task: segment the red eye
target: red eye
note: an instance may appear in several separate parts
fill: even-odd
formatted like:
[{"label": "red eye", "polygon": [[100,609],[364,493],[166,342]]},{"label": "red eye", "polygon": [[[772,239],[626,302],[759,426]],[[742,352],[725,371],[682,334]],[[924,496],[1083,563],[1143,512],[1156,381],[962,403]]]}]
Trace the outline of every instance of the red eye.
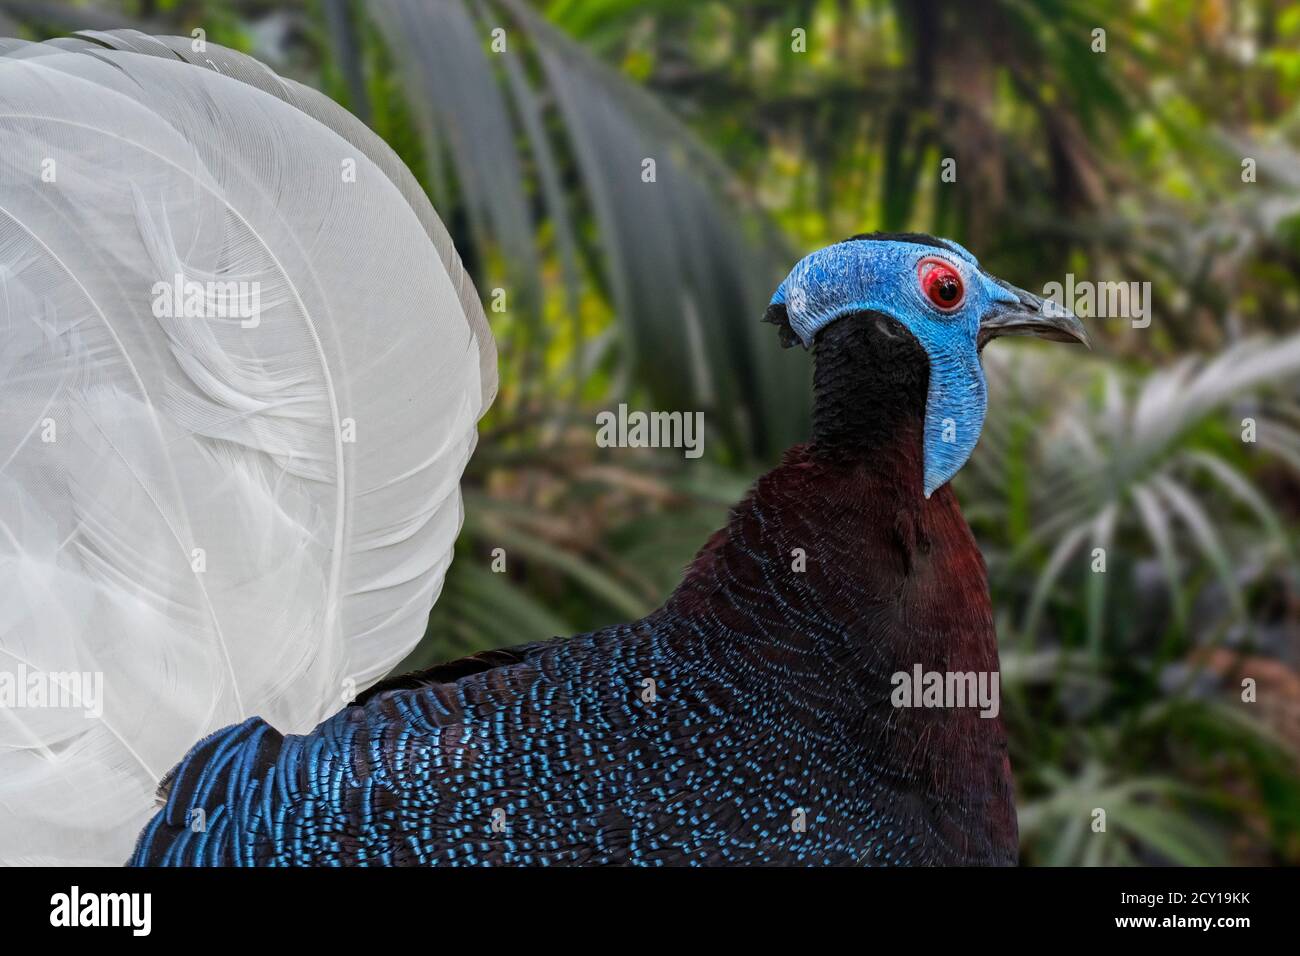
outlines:
[{"label": "red eye", "polygon": [[921,286],[927,297],[934,306],[943,311],[951,311],[960,306],[964,298],[964,288],[960,275],[952,266],[940,259],[928,258],[921,261],[918,267],[918,275]]}]

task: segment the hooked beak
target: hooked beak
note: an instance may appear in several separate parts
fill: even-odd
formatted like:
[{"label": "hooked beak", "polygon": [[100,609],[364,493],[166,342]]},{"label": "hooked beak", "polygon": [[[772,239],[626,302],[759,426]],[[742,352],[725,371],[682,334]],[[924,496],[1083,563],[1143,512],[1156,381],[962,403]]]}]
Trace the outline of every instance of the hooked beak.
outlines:
[{"label": "hooked beak", "polygon": [[978,345],[981,350],[987,342],[996,337],[1010,335],[1032,335],[1056,341],[1075,342],[1091,348],[1089,337],[1082,323],[1069,309],[989,275],[989,279],[1009,294],[1006,300],[997,302],[981,320],[978,336]]}]

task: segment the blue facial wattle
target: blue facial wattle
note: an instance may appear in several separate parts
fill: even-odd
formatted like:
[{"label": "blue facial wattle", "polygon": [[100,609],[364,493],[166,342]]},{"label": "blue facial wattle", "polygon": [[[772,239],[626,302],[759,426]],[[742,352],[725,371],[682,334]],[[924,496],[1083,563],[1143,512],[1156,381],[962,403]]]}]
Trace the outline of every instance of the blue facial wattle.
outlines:
[{"label": "blue facial wattle", "polygon": [[[809,348],[819,331],[834,320],[858,311],[878,311],[892,316],[908,328],[928,354],[930,370],[924,432],[924,493],[927,498],[955,475],[970,456],[980,436],[987,406],[987,388],[979,358],[978,339],[981,317],[996,303],[1015,302],[1015,296],[983,273],[973,255],[953,242],[941,247],[895,240],[851,240],[814,252],[798,262],[771,299],[772,304],[784,304],[792,329]],[[919,266],[924,259],[940,259],[961,275],[965,299],[949,313],[935,307],[923,292],[919,278]]]}]

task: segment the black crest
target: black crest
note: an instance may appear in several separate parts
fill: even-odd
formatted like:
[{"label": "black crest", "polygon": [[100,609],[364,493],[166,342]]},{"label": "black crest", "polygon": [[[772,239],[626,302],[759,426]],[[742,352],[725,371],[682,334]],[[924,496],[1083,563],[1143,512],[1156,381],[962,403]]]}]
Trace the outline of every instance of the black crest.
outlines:
[{"label": "black crest", "polygon": [[897,233],[885,232],[873,232],[869,233],[861,233],[842,240],[837,244],[855,241],[882,241],[905,242],[942,249],[957,254],[957,250],[953,249],[949,244],[928,234],[908,232]]}]

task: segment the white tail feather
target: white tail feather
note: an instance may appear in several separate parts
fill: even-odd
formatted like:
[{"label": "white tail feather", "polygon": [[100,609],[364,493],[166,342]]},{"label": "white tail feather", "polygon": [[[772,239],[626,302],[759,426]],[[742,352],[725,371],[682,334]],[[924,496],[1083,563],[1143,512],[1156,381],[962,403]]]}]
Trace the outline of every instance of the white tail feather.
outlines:
[{"label": "white tail feather", "polygon": [[151,811],[156,783],[202,735],[256,713],[284,732],[303,732],[389,670],[420,640],[461,523],[459,480],[475,442],[475,424],[495,394],[495,352],[482,309],[446,232],[410,173],[378,138],[334,103],[237,53],[210,46],[199,56],[185,40],[118,33],[41,45],[0,40],[0,582],[0,863],[121,863]]}]

